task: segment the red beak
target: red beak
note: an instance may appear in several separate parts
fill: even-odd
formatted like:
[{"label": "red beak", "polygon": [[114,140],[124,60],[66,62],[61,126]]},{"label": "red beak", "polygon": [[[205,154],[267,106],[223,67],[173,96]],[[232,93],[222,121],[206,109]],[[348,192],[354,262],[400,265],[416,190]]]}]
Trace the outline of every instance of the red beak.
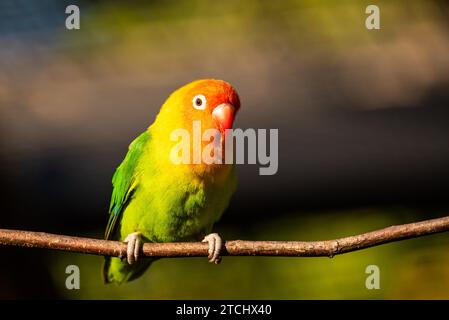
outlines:
[{"label": "red beak", "polygon": [[219,128],[222,133],[224,133],[226,129],[231,129],[232,127],[234,116],[234,108],[231,104],[225,103],[223,103],[213,109],[212,116],[214,119],[218,128]]}]

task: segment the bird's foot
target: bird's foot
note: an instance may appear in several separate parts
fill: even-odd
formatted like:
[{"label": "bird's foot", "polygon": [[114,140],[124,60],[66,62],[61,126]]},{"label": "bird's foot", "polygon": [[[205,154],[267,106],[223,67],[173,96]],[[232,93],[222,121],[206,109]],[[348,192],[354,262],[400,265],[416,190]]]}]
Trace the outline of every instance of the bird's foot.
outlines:
[{"label": "bird's foot", "polygon": [[141,233],[139,232],[135,232],[128,235],[127,236],[124,241],[125,242],[127,243],[127,260],[128,264],[132,265],[133,264],[138,260],[142,246]]},{"label": "bird's foot", "polygon": [[212,233],[208,235],[201,241],[203,242],[207,242],[209,245],[208,256],[209,262],[213,263],[218,264],[221,262],[221,258],[220,254],[222,249],[223,242],[220,236],[216,233]]}]

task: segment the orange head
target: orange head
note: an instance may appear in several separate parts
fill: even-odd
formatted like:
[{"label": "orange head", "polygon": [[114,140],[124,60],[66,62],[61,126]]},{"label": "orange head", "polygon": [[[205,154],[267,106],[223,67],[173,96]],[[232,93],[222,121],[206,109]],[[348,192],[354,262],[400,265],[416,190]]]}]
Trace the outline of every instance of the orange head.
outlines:
[{"label": "orange head", "polygon": [[184,86],[172,93],[163,106],[161,113],[166,113],[172,125],[165,124],[170,127],[183,127],[187,128],[191,127],[193,121],[201,121],[203,130],[211,128],[219,129],[224,135],[224,131],[231,128],[236,114],[240,107],[240,102],[239,97],[235,89],[228,83],[221,80],[207,79],[205,80],[198,80],[190,83]]}]

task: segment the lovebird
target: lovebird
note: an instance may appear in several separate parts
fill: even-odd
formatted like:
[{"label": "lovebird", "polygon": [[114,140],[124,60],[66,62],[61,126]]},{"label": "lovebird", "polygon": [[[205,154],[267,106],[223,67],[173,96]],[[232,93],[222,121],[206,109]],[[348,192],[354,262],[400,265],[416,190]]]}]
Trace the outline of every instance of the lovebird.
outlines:
[{"label": "lovebird", "polygon": [[[220,134],[219,145],[224,146],[225,131],[232,128],[235,116],[240,107],[240,99],[235,89],[228,83],[221,80],[207,79],[192,82],[174,91],[166,100],[153,123],[130,144],[126,156],[114,173],[112,180],[113,188],[109,211],[109,218],[105,232],[105,239],[127,242],[127,257],[123,259],[112,257],[105,257],[103,276],[105,283],[124,283],[135,279],[142,275],[156,258],[138,258],[143,242],[166,242],[201,241],[209,243],[209,262],[219,263],[222,241],[219,235],[210,231],[228,206],[231,198],[237,187],[237,179],[233,164],[217,163],[174,163],[169,155],[178,141],[174,141],[172,135],[175,130],[183,129],[192,134],[193,123],[200,121],[202,134],[209,129],[216,129]],[[193,143],[185,150],[193,150]],[[202,147],[209,141],[200,141]]]}]

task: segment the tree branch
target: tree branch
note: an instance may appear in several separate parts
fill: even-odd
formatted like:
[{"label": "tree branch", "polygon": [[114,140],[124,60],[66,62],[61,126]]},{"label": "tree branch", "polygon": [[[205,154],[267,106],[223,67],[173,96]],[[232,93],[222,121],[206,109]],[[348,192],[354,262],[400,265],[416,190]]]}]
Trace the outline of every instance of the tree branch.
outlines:
[{"label": "tree branch", "polygon": [[[304,242],[300,241],[252,241],[234,240],[225,242],[222,255],[233,256],[265,256],[304,257],[333,256],[363,249],[387,243],[443,232],[449,231],[449,217],[440,218],[390,227],[358,235],[332,240]],[[125,243],[121,242],[69,236],[27,231],[0,229],[0,245],[7,245],[50,249],[107,256],[125,257],[127,247]],[[181,243],[145,243],[143,247],[143,255],[149,257],[196,257],[208,255],[208,244],[199,242],[183,242]]]}]

